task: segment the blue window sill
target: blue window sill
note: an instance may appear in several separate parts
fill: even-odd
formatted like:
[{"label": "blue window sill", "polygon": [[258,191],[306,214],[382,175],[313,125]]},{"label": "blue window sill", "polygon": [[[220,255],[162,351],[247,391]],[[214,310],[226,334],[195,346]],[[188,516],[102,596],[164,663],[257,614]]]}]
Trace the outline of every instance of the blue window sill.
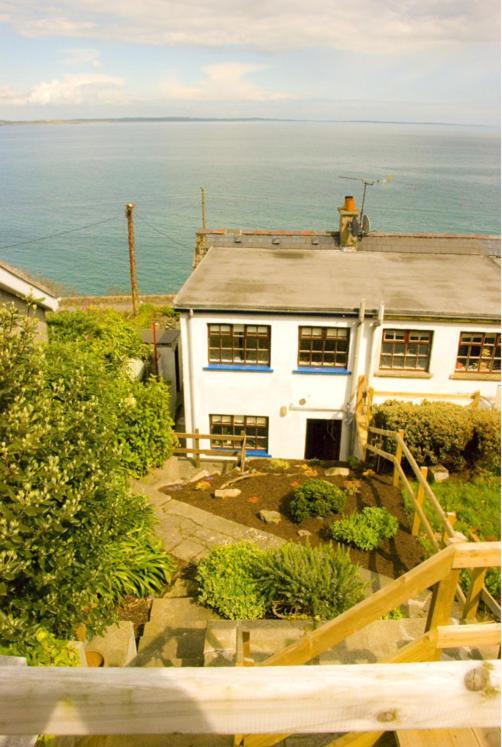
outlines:
[{"label": "blue window sill", "polygon": [[271,454],[270,454],[263,450],[253,449],[247,449],[246,452],[246,457],[250,457],[271,458]]},{"label": "blue window sill", "polygon": [[274,371],[270,366],[258,365],[230,364],[210,364],[202,369],[208,371],[234,371],[257,372],[265,372],[270,373]]},{"label": "blue window sill", "polygon": [[339,368],[310,367],[300,367],[292,371],[293,374],[319,374],[330,375],[347,376],[353,374],[350,370]]}]

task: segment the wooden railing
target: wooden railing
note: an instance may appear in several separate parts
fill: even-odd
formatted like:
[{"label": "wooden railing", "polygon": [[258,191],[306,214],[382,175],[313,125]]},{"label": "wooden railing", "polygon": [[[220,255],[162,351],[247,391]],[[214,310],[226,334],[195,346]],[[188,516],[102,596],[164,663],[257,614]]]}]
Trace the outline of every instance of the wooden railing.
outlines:
[{"label": "wooden railing", "polygon": [[[453,541],[450,545],[418,566],[342,614],[306,635],[297,642],[276,653],[257,666],[296,666],[305,664],[326,651],[341,643],[351,635],[432,586],[433,593],[424,635],[404,647],[386,663],[393,663],[434,661],[440,658],[442,649],[463,646],[500,645],[500,623],[461,625],[449,625],[460,572],[463,568],[481,570],[500,565],[500,542],[467,543]],[[252,735],[240,736],[235,743],[247,747],[270,747],[285,739],[287,733],[272,735]],[[471,614],[479,602],[479,588],[472,587],[465,604],[465,610]],[[380,726],[379,731],[366,734],[364,745],[371,745],[378,739],[385,727]],[[344,736],[338,745],[351,745],[351,738]]]},{"label": "wooden railing", "polygon": [[[187,439],[192,440],[193,446],[180,447],[178,446],[173,450],[173,454],[186,455],[193,455],[196,466],[200,466],[200,455],[204,455],[213,456],[217,458],[225,458],[231,456],[235,456],[236,464],[240,465],[241,471],[244,471],[246,458],[246,437],[245,433],[238,435],[228,435],[200,434],[197,428],[193,433],[176,432],[175,436],[179,439]],[[229,447],[202,449],[200,447],[201,440],[230,442],[237,445],[234,447]]]},{"label": "wooden railing", "polygon": [[[435,551],[439,551],[451,539],[467,540],[465,536],[454,529],[456,514],[444,510],[427,479],[428,468],[419,466],[404,439],[404,431],[393,431],[371,426],[371,409],[373,398],[373,390],[367,388],[365,376],[359,378],[355,417],[356,421],[356,431],[360,450],[365,456],[370,452],[390,462],[393,466],[393,486],[404,488],[411,501],[415,511],[412,523],[412,535],[417,536],[422,526]],[[484,586],[484,574],[483,577],[473,576],[470,582],[480,589],[480,596],[495,618],[501,620],[501,607]],[[370,441],[372,435],[394,440],[395,448],[393,453],[384,450]],[[442,529],[442,533],[438,537],[426,515],[425,506],[426,500]],[[417,480],[416,493],[403,467],[403,459]],[[465,596],[460,586],[457,590],[457,596],[461,602],[465,602]]]}]

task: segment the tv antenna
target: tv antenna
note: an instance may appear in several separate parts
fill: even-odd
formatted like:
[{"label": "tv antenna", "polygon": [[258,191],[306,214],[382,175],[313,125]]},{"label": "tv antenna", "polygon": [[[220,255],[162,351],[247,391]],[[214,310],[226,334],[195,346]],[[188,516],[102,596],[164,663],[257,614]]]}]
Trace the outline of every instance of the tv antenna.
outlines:
[{"label": "tv antenna", "polygon": [[361,182],[364,186],[361,206],[360,219],[360,223],[355,217],[353,221],[352,230],[353,235],[368,235],[370,228],[370,223],[368,217],[364,214],[364,210],[367,188],[376,184],[383,184],[390,183],[393,179],[392,174],[379,179],[371,179],[347,176],[339,176],[339,178],[348,180]]}]

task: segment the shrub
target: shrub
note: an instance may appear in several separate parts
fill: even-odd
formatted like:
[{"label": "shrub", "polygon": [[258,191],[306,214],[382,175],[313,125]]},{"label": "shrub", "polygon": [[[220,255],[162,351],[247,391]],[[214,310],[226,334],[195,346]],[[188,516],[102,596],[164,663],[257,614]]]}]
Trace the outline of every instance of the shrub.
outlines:
[{"label": "shrub", "polygon": [[474,409],[470,411],[474,430],[473,437],[467,449],[467,454],[470,461],[477,467],[481,469],[485,469],[496,473],[500,473],[501,463],[501,434],[500,410],[486,410]]},{"label": "shrub", "polygon": [[285,472],[290,469],[290,465],[289,461],[277,458],[269,459],[268,465],[272,471],[278,471]]},{"label": "shrub", "polygon": [[355,512],[346,517],[335,522],[330,526],[331,536],[337,541],[350,544],[362,550],[369,551],[379,548],[384,540],[394,537],[398,530],[398,521],[387,509],[378,507],[366,507],[359,513]]},{"label": "shrub", "polygon": [[80,658],[79,654],[69,641],[57,640],[55,636],[44,628],[39,626],[31,630],[21,637],[0,646],[0,654],[8,656],[22,656],[26,658],[28,666],[80,666]]},{"label": "shrub", "polygon": [[[419,464],[427,465],[441,463],[453,470],[465,467],[468,447],[474,436],[473,409],[442,402],[438,403],[426,402],[415,404],[391,400],[375,408],[374,423],[377,427],[396,431],[403,428],[405,441]],[[396,449],[394,439],[384,439],[384,449],[392,452]]]},{"label": "shrub", "polygon": [[119,312],[109,309],[98,309],[94,308],[84,311],[61,311],[49,314],[47,317],[50,342],[75,342],[85,346],[86,350],[92,350],[105,359],[107,363],[115,367],[121,364],[126,358],[136,358],[147,359],[149,355],[149,347],[142,343],[133,325],[124,318]]},{"label": "shrub", "polygon": [[257,581],[256,574],[258,562],[265,553],[254,544],[243,542],[215,547],[197,566],[196,579],[199,586],[198,597],[199,602],[213,609],[227,619],[258,619],[264,617],[266,610],[266,601],[261,586]]},{"label": "shrub", "polygon": [[120,400],[121,411],[116,434],[121,447],[121,462],[131,475],[138,476],[146,474],[150,468],[161,465],[171,453],[176,442],[176,437],[172,429],[173,422],[170,415],[169,404],[169,389],[165,383],[152,377],[146,382],[132,382],[126,385],[128,391]]},{"label": "shrub", "polygon": [[289,505],[289,512],[293,521],[299,523],[310,516],[326,516],[338,512],[343,508],[346,498],[344,491],[329,481],[318,479],[309,479],[302,485],[295,489],[294,493]]},{"label": "shrub", "polygon": [[[45,353],[35,344],[32,325],[11,306],[0,309],[0,591],[0,644],[7,645],[13,641],[28,641],[32,631],[42,627],[58,639],[73,638],[76,624],[85,624],[92,634],[113,621],[115,608],[122,591],[122,580],[114,574],[126,538],[134,538],[138,547],[148,547],[152,540],[153,512],[143,498],[132,496],[127,488],[127,474],[120,464],[120,449],[117,442],[118,417],[116,375],[96,353],[70,343],[51,344]],[[147,582],[152,564],[142,563],[131,568],[146,584],[157,583],[159,566],[157,561],[153,580]]]},{"label": "shrub", "polygon": [[263,554],[258,563],[257,577],[266,597],[268,606],[281,615],[310,616],[319,619],[328,619],[336,616],[361,600],[363,596],[364,584],[359,575],[357,567],[351,561],[347,551],[328,545],[314,547],[292,543],[288,543],[277,549]]}]

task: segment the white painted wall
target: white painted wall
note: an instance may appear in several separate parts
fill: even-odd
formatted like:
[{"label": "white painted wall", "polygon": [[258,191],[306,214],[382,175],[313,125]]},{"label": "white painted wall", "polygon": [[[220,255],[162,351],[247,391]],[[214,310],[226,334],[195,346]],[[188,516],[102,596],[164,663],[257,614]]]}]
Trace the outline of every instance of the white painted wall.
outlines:
[{"label": "white painted wall", "polygon": [[[362,328],[361,348],[358,369],[353,369],[357,319],[349,318],[232,314],[204,313],[192,315],[183,312],[181,319],[186,430],[190,432],[196,427],[203,433],[209,433],[209,414],[268,416],[269,420],[269,452],[273,457],[304,458],[306,422],[309,418],[343,419],[341,453],[342,460],[350,453],[351,423],[349,403],[352,387],[363,372],[376,390],[375,403],[393,397],[418,402],[426,395],[443,394],[457,404],[467,404],[471,401],[461,395],[469,395],[479,390],[482,396],[494,400],[497,392],[497,381],[451,380],[454,373],[460,331],[494,331],[493,327],[485,325],[463,325],[398,322],[384,322],[383,327],[376,326],[372,320],[366,320]],[[271,372],[260,372],[203,370],[208,364],[208,323],[232,323],[265,324],[271,326]],[[329,326],[348,326],[351,330],[349,365],[352,375],[296,374],[298,349],[298,329],[300,325]],[[429,377],[402,378],[377,375],[382,333],[382,328],[425,329],[434,331]],[[401,392],[403,396],[389,395],[385,392]]]}]

